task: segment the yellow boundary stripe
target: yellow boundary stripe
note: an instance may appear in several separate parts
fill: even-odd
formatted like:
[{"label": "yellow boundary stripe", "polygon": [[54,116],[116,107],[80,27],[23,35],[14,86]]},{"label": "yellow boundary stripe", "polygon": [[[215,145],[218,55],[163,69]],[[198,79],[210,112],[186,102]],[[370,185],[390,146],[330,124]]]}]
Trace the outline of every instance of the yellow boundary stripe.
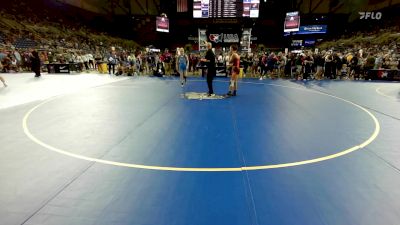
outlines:
[{"label": "yellow boundary stripe", "polygon": [[28,111],[23,118],[22,125],[24,132],[30,140],[43,147],[51,151],[75,158],[88,161],[100,163],[108,165],[131,168],[165,171],[199,172],[229,172],[244,171],[261,170],[291,167],[320,162],[336,158],[364,148],[376,139],[380,131],[380,124],[376,117],[369,111],[363,107],[357,104],[345,99],[332,95],[311,90],[301,88],[275,84],[269,84],[250,82],[240,82],[243,83],[250,83],[291,88],[315,93],[328,96],[345,102],[357,107],[367,113],[371,117],[375,124],[375,129],[372,135],[366,140],[363,143],[341,151],[337,153],[326,156],[313,159],[288,163],[255,166],[239,167],[215,168],[201,168],[179,167],[152,166],[146,165],[126,163],[112,161],[94,158],[72,153],[62,149],[57,148],[45,143],[34,136],[30,131],[27,124],[30,115],[37,109],[47,103],[57,98],[55,97],[49,99],[37,105]]}]

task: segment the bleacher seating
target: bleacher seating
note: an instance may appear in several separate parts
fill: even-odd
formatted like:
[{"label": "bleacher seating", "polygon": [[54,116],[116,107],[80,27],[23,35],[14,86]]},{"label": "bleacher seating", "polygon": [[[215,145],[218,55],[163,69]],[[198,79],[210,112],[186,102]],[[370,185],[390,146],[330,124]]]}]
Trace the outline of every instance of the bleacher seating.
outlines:
[{"label": "bleacher seating", "polygon": [[136,42],[122,38],[113,37],[106,33],[93,27],[81,24],[91,24],[86,20],[78,15],[81,13],[90,13],[83,10],[78,13],[77,10],[71,10],[64,12],[63,8],[53,6],[43,7],[43,2],[37,4],[28,0],[16,1],[11,1],[5,2],[0,10],[0,42],[4,44],[9,50],[12,46],[23,49],[30,48],[53,49],[59,47],[78,50],[76,51],[89,50],[93,51],[97,48],[101,51],[106,51],[110,46],[114,46],[118,49],[134,49],[139,46]]},{"label": "bleacher seating", "polygon": [[34,41],[29,39],[21,38],[19,40],[18,38],[14,44],[15,47],[19,49],[35,48],[37,45],[38,44]]}]

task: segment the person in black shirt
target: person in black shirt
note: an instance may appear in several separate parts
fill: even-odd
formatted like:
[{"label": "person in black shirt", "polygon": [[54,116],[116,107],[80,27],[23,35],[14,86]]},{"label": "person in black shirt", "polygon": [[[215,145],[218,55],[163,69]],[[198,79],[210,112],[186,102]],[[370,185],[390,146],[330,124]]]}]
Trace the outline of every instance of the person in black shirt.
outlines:
[{"label": "person in black shirt", "polygon": [[34,73],[35,71],[35,77],[39,77],[41,76],[40,72],[41,68],[41,63],[40,58],[38,54],[38,52],[34,51],[33,50],[30,57],[31,59],[31,68]]},{"label": "person in black shirt", "polygon": [[359,79],[359,68],[358,64],[359,60],[356,53],[353,57],[350,61],[350,77],[354,79],[354,80]]},{"label": "person in black shirt", "polygon": [[207,68],[208,68],[207,75],[207,83],[209,91],[208,90],[208,95],[210,96],[214,95],[213,88],[213,79],[216,75],[216,64],[215,55],[213,51],[212,50],[212,45],[209,41],[207,44],[207,46],[208,50],[207,50],[205,58],[201,59],[202,62],[206,62]]},{"label": "person in black shirt", "polygon": [[321,80],[322,78],[322,76],[324,72],[324,66],[325,62],[322,54],[321,53],[317,53],[315,59],[315,63],[317,67],[317,71],[316,72],[315,77],[317,80]]}]

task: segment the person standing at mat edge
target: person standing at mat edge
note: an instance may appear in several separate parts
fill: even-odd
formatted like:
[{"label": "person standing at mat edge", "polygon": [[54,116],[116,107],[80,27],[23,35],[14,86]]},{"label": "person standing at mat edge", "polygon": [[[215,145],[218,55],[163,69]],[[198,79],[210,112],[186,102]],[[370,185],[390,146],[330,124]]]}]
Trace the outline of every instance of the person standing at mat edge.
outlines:
[{"label": "person standing at mat edge", "polygon": [[110,75],[111,75],[111,71],[112,69],[112,74],[115,74],[115,67],[118,61],[117,55],[116,54],[114,46],[113,48],[112,46],[111,50],[107,56],[108,64],[108,70]]},{"label": "person standing at mat edge", "polygon": [[207,83],[209,91],[208,92],[208,96],[212,96],[215,95],[213,91],[213,79],[215,75],[216,77],[216,70],[215,55],[213,51],[212,50],[212,44],[209,42],[207,42],[207,49],[208,49],[206,53],[205,58],[201,59],[202,62],[206,62],[207,68]]},{"label": "person standing at mat edge", "polygon": [[179,56],[177,57],[176,64],[176,68],[180,75],[181,86],[183,87],[186,82],[186,78],[189,62],[188,56],[185,54],[184,49],[185,48],[180,48],[179,51]]},{"label": "person standing at mat edge", "polygon": [[227,94],[227,96],[236,96],[237,92],[237,84],[238,78],[240,71],[240,57],[237,53],[238,48],[237,45],[232,45],[230,48],[231,53],[230,60],[230,65],[232,68],[231,78],[230,80],[229,91]]},{"label": "person standing at mat edge", "polygon": [[31,60],[31,68],[34,73],[35,73],[35,77],[39,77],[41,76],[40,71],[41,63],[40,58],[37,51],[32,51],[30,58]]}]

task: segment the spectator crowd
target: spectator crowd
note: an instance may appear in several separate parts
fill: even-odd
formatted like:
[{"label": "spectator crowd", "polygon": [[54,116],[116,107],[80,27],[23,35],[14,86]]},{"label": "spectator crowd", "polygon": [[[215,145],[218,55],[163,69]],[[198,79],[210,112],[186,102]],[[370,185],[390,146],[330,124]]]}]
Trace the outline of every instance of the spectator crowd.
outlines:
[{"label": "spectator crowd", "polygon": [[[112,37],[108,34],[99,32],[80,25],[79,21],[70,22],[68,18],[60,16],[58,12],[54,13],[44,10],[40,16],[31,9],[31,5],[28,0],[23,0],[0,10],[0,71],[5,72],[12,72],[29,71],[32,67],[32,51],[36,51],[40,60],[40,66],[42,70],[46,70],[48,64],[73,64],[76,71],[87,71],[96,70],[100,72],[118,75],[152,74],[167,75],[177,74],[176,61],[180,52],[166,49],[162,52],[142,48],[133,41]],[[253,49],[251,53],[241,53],[240,62],[243,72],[242,76],[255,77],[260,79],[273,78],[308,79],[355,79],[368,78],[370,69],[399,69],[399,45],[398,38],[390,43],[391,38],[383,44],[368,44],[358,40],[357,44],[340,45],[341,39],[328,42],[314,49],[303,49],[295,51],[269,51]],[[186,51],[189,60],[188,73],[197,74],[202,67],[200,60],[205,53]],[[229,67],[229,53],[219,49],[215,49],[217,65]],[[397,26],[386,31],[389,37],[399,31]],[[359,36],[376,35],[376,33],[358,33],[353,34]]]}]

